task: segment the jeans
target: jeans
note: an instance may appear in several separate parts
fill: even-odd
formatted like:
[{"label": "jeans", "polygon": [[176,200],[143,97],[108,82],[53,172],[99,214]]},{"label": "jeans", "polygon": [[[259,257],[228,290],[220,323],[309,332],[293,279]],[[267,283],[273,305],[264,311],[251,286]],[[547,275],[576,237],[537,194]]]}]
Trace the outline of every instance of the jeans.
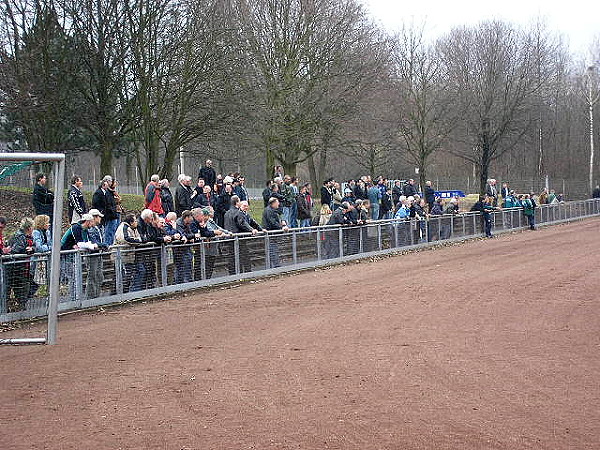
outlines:
[{"label": "jeans", "polygon": [[297,207],[297,203],[295,200],[292,204],[290,214],[290,221],[287,226],[295,228],[298,226],[297,219],[298,211]]},{"label": "jeans", "polygon": [[119,225],[119,219],[114,219],[106,222],[105,224],[104,243],[109,246],[113,245],[116,231]]},{"label": "jeans", "polygon": [[379,218],[379,213],[380,205],[376,203],[372,203],[371,205],[372,209],[371,214],[371,219],[376,220],[380,219]]},{"label": "jeans", "polygon": [[302,227],[310,227],[311,225],[311,219],[302,219],[300,225]]},{"label": "jeans", "polygon": [[284,220],[288,226],[292,226],[290,225],[291,215],[291,207],[289,207],[283,206],[282,209],[283,211],[282,216],[282,220]]}]

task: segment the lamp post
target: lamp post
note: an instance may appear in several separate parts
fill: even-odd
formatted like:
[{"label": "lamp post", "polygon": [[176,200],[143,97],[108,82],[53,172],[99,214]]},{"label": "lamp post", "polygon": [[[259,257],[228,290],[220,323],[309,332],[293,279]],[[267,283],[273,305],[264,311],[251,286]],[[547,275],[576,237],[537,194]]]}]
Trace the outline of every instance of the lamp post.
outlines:
[{"label": "lamp post", "polygon": [[591,195],[593,188],[593,174],[594,152],[594,133],[593,110],[594,106],[598,99],[598,95],[597,92],[594,96],[592,78],[594,74],[595,69],[595,65],[590,65],[587,70],[588,80],[588,92],[589,120],[590,132],[589,130],[590,144],[590,151],[589,174],[589,190]]}]

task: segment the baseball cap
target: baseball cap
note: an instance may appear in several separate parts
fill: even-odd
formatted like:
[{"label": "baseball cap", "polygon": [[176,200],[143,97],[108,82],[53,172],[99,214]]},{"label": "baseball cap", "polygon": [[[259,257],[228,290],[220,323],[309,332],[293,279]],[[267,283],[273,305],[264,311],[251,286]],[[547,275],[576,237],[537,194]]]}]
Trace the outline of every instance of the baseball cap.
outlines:
[{"label": "baseball cap", "polygon": [[104,217],[104,213],[103,215],[98,209],[91,209],[88,213],[89,215],[94,216]]}]

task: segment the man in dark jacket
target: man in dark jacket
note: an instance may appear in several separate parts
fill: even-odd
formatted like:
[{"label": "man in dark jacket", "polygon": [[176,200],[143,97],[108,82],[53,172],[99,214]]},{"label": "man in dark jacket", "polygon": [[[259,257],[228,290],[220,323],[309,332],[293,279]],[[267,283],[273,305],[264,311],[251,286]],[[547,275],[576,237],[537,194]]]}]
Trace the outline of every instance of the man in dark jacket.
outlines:
[{"label": "man in dark jacket", "polygon": [[404,195],[402,187],[401,182],[400,180],[396,180],[394,183],[394,187],[392,189],[392,200],[394,208],[395,209],[398,205],[401,196]]},{"label": "man in dark jacket", "polygon": [[99,210],[102,215],[103,213],[102,224],[105,229],[104,241],[107,246],[111,246],[113,243],[116,230],[119,224],[116,202],[112,191],[108,187],[113,178],[107,175],[103,179],[99,187],[93,195],[92,202],[92,208]]},{"label": "man in dark jacket", "polygon": [[432,182],[430,181],[426,181],[425,186],[425,190],[424,194],[425,196],[425,200],[428,206],[428,210],[430,213],[434,205],[435,199],[435,192],[433,188],[432,187]]},{"label": "man in dark jacket", "polygon": [[417,191],[414,185],[415,181],[414,179],[409,179],[405,185],[403,190],[406,197],[413,196],[417,195]]},{"label": "man in dark jacket", "polygon": [[223,191],[217,198],[215,204],[215,216],[217,224],[221,227],[225,226],[224,225],[224,216],[226,212],[230,209],[231,205],[231,199],[233,195],[233,188],[231,184],[226,184]]},{"label": "man in dark jacket", "polygon": [[[225,213],[224,220],[224,228],[233,233],[251,233],[255,235],[263,228],[243,210],[248,210],[248,201],[240,201],[238,196],[234,195],[231,199],[231,208]],[[247,239],[240,239],[238,242],[240,268],[241,272],[250,272],[252,269],[251,260],[247,244]],[[227,243],[227,247],[229,255],[228,270],[231,275],[236,274],[235,259],[235,249],[234,242],[232,241]]]},{"label": "man in dark jacket", "polygon": [[212,160],[206,160],[205,165],[200,169],[198,177],[204,179],[206,185],[210,186],[213,190],[216,182],[216,173],[212,165]]},{"label": "man in dark jacket", "polygon": [[81,177],[76,175],[72,177],[72,184],[69,190],[68,195],[68,201],[69,219],[71,224],[78,222],[82,215],[88,212],[86,203],[85,198],[81,190],[83,183]]},{"label": "man in dark jacket", "polygon": [[193,190],[191,187],[191,177],[181,174],[178,178],[179,184],[176,188],[174,206],[175,204],[175,211],[179,217],[182,213],[182,212],[186,210],[191,210],[193,206],[193,202],[192,197]]},{"label": "man in dark jacket", "polygon": [[[208,210],[204,208],[194,208],[192,212],[194,220],[191,224],[190,228],[195,234],[196,239],[217,237],[223,235],[222,231],[217,229],[213,231],[207,227],[207,222],[210,218],[210,214]],[[196,281],[202,279],[202,250],[200,245],[195,248],[194,266],[193,264],[194,278]],[[213,253],[205,250],[204,261],[206,278],[211,278],[216,258],[216,254],[211,254]]]},{"label": "man in dark jacket", "polygon": [[191,211],[187,210],[182,212],[181,217],[176,220],[176,230],[184,239],[184,245],[179,248],[173,248],[174,261],[175,265],[175,283],[178,284],[192,281],[192,259],[193,257],[191,245],[187,245],[195,240],[195,236],[191,228],[191,225],[194,220]]},{"label": "man in dark jacket", "polygon": [[327,179],[323,184],[320,191],[321,197],[321,204],[324,205],[326,204],[332,207],[332,203],[333,199],[332,194],[332,190],[333,180],[331,179]]},{"label": "man in dark jacket", "polygon": [[52,224],[54,195],[46,186],[47,182],[46,174],[40,173],[36,175],[36,183],[33,190],[32,201],[36,215],[48,215]]},{"label": "man in dark jacket", "polygon": [[[275,198],[270,198],[267,206],[264,210],[262,218],[262,225],[265,230],[279,230],[288,231],[288,227],[286,223],[281,220],[278,212],[279,208],[279,200]],[[279,240],[280,236],[274,235],[269,236],[269,268],[280,267],[279,246]]]},{"label": "man in dark jacket", "polygon": [[196,208],[202,207],[207,205],[203,204],[201,198],[204,192],[204,188],[206,185],[205,179],[199,178],[196,187],[194,188],[194,192],[192,193],[192,197],[193,207]]},{"label": "man in dark jacket", "polygon": [[300,222],[300,227],[309,227],[312,216],[312,212],[313,202],[310,193],[310,184],[306,182],[300,189],[297,199],[298,219]]},{"label": "man in dark jacket", "polygon": [[[138,220],[138,230],[143,243],[152,243],[156,245],[165,244],[171,242],[171,237],[164,234],[158,227],[156,221],[156,214],[148,208],[142,211]],[[143,257],[145,268],[145,279],[143,286],[147,289],[155,287],[155,282],[157,278],[157,261],[160,269],[160,264],[166,264],[166,261],[160,260],[161,252],[159,248],[150,248],[147,250],[137,250]]]},{"label": "man in dark jacket", "polygon": [[264,190],[262,192],[262,196],[265,208],[267,207],[269,199],[271,198],[271,195],[272,189],[271,189],[273,182],[270,180],[266,182],[266,186]]},{"label": "man in dark jacket", "polygon": [[[340,256],[340,251],[339,228],[334,228],[324,231],[325,243],[324,241],[325,258],[336,258]],[[342,202],[341,207],[336,209],[332,214],[330,219],[327,225],[332,225],[347,226],[353,224],[353,219],[351,216],[351,212],[354,206],[347,202]]]},{"label": "man in dark jacket", "polygon": [[170,190],[170,185],[168,179],[164,179],[159,182],[160,188],[160,193],[161,203],[163,211],[165,217],[170,212],[174,212],[175,210],[174,203],[174,199],[172,194]]}]

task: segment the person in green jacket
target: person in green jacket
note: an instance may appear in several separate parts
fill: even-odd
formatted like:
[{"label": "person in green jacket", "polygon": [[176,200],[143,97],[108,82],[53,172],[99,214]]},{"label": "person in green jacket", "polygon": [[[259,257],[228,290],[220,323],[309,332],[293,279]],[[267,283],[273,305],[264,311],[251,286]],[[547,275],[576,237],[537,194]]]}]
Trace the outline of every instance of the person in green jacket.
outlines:
[{"label": "person in green jacket", "polygon": [[535,210],[536,204],[532,197],[528,194],[526,194],[522,202],[523,210],[524,215],[526,216],[531,230],[535,230]]}]

